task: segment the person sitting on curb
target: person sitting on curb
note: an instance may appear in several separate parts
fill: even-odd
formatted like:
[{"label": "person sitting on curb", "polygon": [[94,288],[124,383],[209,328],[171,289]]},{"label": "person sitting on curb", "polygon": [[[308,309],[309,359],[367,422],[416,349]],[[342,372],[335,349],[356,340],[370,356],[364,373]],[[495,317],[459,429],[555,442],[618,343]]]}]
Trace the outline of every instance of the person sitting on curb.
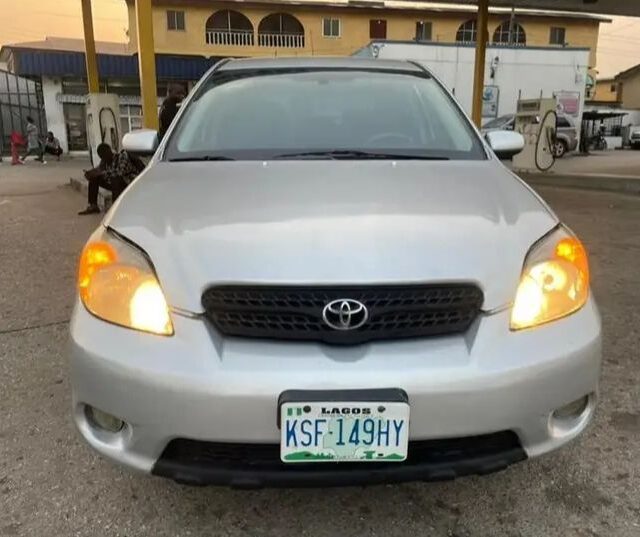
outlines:
[{"label": "person sitting on curb", "polygon": [[58,140],[51,131],[49,131],[45,140],[44,152],[56,156],[59,162],[63,151]]},{"label": "person sitting on curb", "polygon": [[103,187],[111,192],[113,203],[122,192],[139,174],[144,169],[144,165],[138,157],[133,157],[123,150],[115,154],[107,143],[102,143],[97,148],[97,153],[101,160],[99,166],[85,172],[84,176],[89,181],[88,194],[88,207],[77,214],[82,215],[88,215],[101,213],[97,203],[99,188]]}]

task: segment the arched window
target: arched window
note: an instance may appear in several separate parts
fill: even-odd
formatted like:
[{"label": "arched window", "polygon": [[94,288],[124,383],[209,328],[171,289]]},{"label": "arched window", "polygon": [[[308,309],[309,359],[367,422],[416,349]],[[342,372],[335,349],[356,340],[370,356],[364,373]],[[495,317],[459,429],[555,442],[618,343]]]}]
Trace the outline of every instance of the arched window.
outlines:
[{"label": "arched window", "polygon": [[254,29],[250,20],[243,14],[239,12],[231,10],[220,10],[211,15],[206,23],[206,40],[207,44],[222,45],[253,46],[254,42]]},{"label": "arched window", "polygon": [[259,46],[274,47],[297,48],[301,48],[305,46],[304,39],[304,28],[298,19],[289,14],[283,13],[269,14],[260,21],[258,28],[258,42]]},{"label": "arched window", "polygon": [[477,38],[477,25],[475,19],[471,19],[460,25],[457,31],[456,38],[456,42],[469,43],[475,43]]},{"label": "arched window", "polygon": [[526,35],[522,26],[518,22],[508,20],[501,23],[494,32],[493,37],[493,43],[497,44],[514,45],[519,45],[523,46],[526,45]]}]

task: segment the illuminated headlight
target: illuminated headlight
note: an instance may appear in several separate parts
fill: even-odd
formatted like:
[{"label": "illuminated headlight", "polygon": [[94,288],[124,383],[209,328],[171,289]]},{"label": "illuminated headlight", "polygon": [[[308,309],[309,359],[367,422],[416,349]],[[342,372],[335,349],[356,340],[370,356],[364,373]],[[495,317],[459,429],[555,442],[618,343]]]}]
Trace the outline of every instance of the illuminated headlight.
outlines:
[{"label": "illuminated headlight", "polygon": [[586,252],[581,242],[565,228],[561,227],[545,237],[532,248],[527,256],[511,313],[511,329],[515,330],[532,327],[564,317],[580,309],[587,301],[589,289],[589,270]]},{"label": "illuminated headlight", "polygon": [[173,328],[167,303],[151,263],[142,251],[107,230],[99,229],[91,238],[83,250],[79,264],[78,283],[80,298],[87,310],[97,317],[122,326],[161,335],[173,335]]}]

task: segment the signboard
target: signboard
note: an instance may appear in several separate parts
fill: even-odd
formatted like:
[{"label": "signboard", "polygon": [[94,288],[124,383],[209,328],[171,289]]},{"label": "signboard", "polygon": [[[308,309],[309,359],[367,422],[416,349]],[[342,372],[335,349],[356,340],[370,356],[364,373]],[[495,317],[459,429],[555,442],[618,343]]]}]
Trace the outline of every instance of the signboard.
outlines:
[{"label": "signboard", "polygon": [[553,95],[556,100],[556,113],[576,118],[579,116],[580,106],[580,92],[564,91],[558,91],[553,93]]},{"label": "signboard", "polygon": [[494,85],[488,85],[484,87],[482,99],[482,118],[496,118],[498,114],[499,92],[499,87]]}]

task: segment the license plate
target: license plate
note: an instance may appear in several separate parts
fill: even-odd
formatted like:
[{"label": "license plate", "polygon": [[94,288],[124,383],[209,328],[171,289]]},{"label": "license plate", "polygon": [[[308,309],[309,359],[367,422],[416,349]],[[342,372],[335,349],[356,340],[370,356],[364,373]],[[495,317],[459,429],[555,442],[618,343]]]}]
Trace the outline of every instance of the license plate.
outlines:
[{"label": "license plate", "polygon": [[319,402],[304,402],[297,401],[281,403],[281,460],[286,463],[343,462],[401,462],[407,458],[410,407],[406,402],[341,402],[337,401]]}]

